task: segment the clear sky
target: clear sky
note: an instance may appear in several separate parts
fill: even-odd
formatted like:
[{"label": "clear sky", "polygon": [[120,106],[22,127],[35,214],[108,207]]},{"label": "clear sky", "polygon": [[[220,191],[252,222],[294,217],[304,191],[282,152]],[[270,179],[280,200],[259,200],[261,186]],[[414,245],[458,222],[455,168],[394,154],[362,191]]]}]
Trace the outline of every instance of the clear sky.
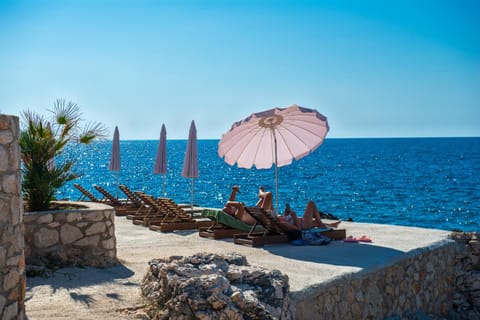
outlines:
[{"label": "clear sky", "polygon": [[103,122],[111,133],[118,124],[121,139],[158,139],[162,122],[166,125],[168,139],[187,139],[190,120],[195,120],[199,139],[218,139],[232,124],[254,112],[295,104],[316,109],[328,118],[331,130],[327,138],[357,137],[480,136],[480,0],[327,1],[237,0],[212,1],[82,0],[44,1],[0,0],[0,112],[18,115],[27,108],[45,114],[57,97],[79,103],[85,119]]}]

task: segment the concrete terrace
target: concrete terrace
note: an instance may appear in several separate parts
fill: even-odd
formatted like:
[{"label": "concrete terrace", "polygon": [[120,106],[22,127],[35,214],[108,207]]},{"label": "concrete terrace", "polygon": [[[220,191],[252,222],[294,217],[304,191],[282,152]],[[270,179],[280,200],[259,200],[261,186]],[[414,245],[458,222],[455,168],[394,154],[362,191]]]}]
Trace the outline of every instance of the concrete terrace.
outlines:
[{"label": "concrete terrace", "polygon": [[140,302],[139,285],[151,259],[176,255],[191,255],[198,252],[226,253],[235,252],[246,255],[248,263],[270,269],[277,269],[289,276],[291,295],[294,300],[301,299],[303,295],[317,287],[346,275],[367,272],[390,265],[410,255],[450,243],[448,237],[450,231],[386,225],[346,222],[342,222],[341,227],[347,229],[347,235],[359,236],[366,235],[372,237],[373,243],[345,243],[341,241],[335,241],[325,246],[293,246],[288,244],[270,245],[260,248],[253,248],[234,244],[231,240],[213,240],[199,237],[198,232],[188,231],[169,233],[154,232],[144,227],[135,225],[124,217],[116,217],[117,255],[121,263],[118,267],[104,269],[78,268],[63,269],[48,278],[29,278],[27,282],[26,308],[29,319],[77,319],[88,318],[121,319],[126,316],[119,313],[118,309],[132,307]]}]

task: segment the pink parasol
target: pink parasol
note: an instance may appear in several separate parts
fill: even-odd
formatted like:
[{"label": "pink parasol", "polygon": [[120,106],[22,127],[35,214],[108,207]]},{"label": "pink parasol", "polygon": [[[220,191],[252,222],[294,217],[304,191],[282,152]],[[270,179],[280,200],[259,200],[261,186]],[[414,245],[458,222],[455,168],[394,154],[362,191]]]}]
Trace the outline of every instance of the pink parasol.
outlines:
[{"label": "pink parasol", "polygon": [[237,164],[239,168],[250,168],[254,166],[258,169],[269,169],[273,164],[275,168],[276,200],[276,212],[278,212],[278,175],[277,168],[291,164],[293,159],[298,160],[311,153],[322,144],[329,129],[327,118],[315,110],[293,105],[287,108],[276,108],[253,114],[243,120],[234,123],[229,131],[223,135],[218,147],[218,154],[229,165]]},{"label": "pink parasol", "polygon": [[194,120],[192,120],[189,132],[189,136],[184,160],[183,167],[181,175],[184,177],[192,179],[191,186],[191,202],[192,208],[194,201],[194,179],[198,177],[198,163],[197,140],[197,133]]},{"label": "pink parasol", "polygon": [[166,196],[166,189],[165,191],[166,183],[167,166],[166,149],[166,131],[165,126],[166,125],[162,124],[159,143],[158,146],[155,164],[154,167],[154,174],[159,174],[163,175],[163,196]]},{"label": "pink parasol", "polygon": [[117,125],[115,128],[112,144],[112,151],[109,166],[109,170],[117,172],[116,176],[117,188],[116,195],[118,199],[118,189],[119,181],[118,183],[119,177],[120,167],[120,150],[119,135],[119,131]]}]

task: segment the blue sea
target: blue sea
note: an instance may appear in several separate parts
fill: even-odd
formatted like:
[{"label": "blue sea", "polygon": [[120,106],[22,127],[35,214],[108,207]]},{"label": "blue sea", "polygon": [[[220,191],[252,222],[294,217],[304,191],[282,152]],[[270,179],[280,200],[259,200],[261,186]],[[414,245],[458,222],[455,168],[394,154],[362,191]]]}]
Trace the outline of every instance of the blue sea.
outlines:
[{"label": "blue sea", "polygon": [[[450,230],[480,231],[480,138],[384,138],[380,139],[328,139],[313,153],[278,170],[280,213],[287,202],[301,215],[308,200],[313,200],[321,211],[332,214],[343,220],[350,218],[354,221],[411,226]],[[121,197],[125,196],[116,188],[117,181],[133,190],[138,190],[161,197],[165,186],[166,195],[179,203],[191,203],[192,179],[182,177],[181,173],[187,140],[167,140],[168,173],[164,176],[152,174],[159,141],[120,141],[121,170],[118,174],[108,170],[111,148],[111,141],[96,142],[87,147],[82,146],[69,149],[65,156],[76,160],[74,171],[82,176],[58,191],[57,198],[76,200],[81,195],[73,186],[73,182],[77,182],[100,197],[93,185],[98,184]],[[243,169],[227,165],[217,154],[218,140],[198,140],[199,177],[193,180],[193,198],[196,205],[221,208],[228,199],[233,185],[239,185],[241,192],[236,199],[250,205],[256,204],[258,187],[262,185],[275,193],[275,177],[274,170]],[[61,157],[55,161],[62,161]]]}]

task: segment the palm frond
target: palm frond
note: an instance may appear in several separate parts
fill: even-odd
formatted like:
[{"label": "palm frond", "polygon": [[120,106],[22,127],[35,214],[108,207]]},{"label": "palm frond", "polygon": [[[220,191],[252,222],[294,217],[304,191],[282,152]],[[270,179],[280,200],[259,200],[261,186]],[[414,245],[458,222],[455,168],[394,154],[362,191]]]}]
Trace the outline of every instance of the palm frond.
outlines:
[{"label": "palm frond", "polygon": [[89,122],[84,128],[80,134],[79,133],[78,140],[79,142],[84,144],[88,144],[94,140],[97,139],[106,139],[107,135],[107,130],[105,126],[101,123],[97,122]]}]

